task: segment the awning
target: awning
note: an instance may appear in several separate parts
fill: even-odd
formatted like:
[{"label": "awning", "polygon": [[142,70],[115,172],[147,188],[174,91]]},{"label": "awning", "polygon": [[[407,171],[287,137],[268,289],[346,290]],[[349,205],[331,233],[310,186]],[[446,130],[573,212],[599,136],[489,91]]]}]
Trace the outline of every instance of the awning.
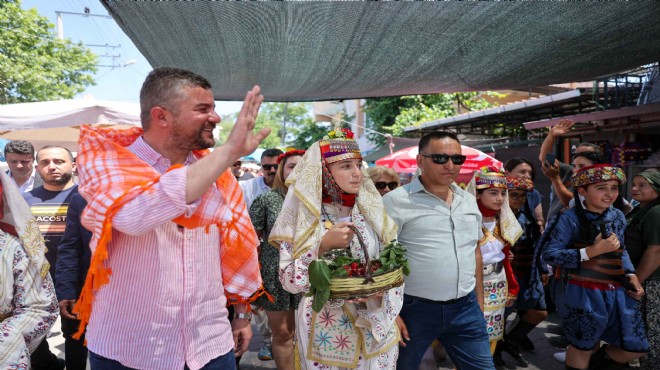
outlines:
[{"label": "awning", "polygon": [[654,35],[660,35],[660,2],[649,1],[643,2],[402,2],[214,1],[102,1],[103,5],[153,66],[176,66],[197,72],[211,80],[216,100],[241,100],[253,84],[260,84],[267,101],[295,101],[324,100],[446,92],[513,89],[524,90],[535,86],[589,80],[660,60],[660,43]]},{"label": "awning", "polygon": [[[524,123],[524,127],[528,130],[537,129],[554,126],[562,119],[569,119],[577,123],[596,121],[614,120],[615,119],[648,115],[660,114],[660,103],[653,103],[651,104],[641,105],[617,109],[613,109],[582,114],[572,115],[551,119],[535,121]],[[655,121],[660,122],[660,116],[656,115]]]}]

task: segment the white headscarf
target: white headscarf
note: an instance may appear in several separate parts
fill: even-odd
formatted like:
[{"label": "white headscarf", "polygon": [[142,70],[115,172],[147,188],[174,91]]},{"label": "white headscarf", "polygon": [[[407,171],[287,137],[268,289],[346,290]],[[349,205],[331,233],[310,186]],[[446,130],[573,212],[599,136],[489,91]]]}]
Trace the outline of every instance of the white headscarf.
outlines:
[{"label": "white headscarf", "polygon": [[43,279],[48,274],[50,266],[45,257],[46,249],[45,243],[36,220],[32,214],[29,206],[20,193],[14,181],[10,179],[4,171],[0,171],[0,181],[2,188],[3,215],[0,221],[2,223],[8,224],[16,230],[16,234],[9,232],[19,238],[30,259],[30,264],[34,264]]}]

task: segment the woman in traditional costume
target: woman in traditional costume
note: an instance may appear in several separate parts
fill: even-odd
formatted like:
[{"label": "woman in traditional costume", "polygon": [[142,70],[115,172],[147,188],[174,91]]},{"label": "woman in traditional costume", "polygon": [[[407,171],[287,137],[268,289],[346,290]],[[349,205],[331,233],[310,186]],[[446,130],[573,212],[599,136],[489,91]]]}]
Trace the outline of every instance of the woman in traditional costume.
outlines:
[{"label": "woman in traditional costume", "polygon": [[30,355],[46,337],[57,318],[59,310],[54,287],[49,272],[49,265],[45,257],[46,248],[41,233],[28,205],[24,200],[14,182],[3,171],[0,175],[0,369],[30,369]]},{"label": "woman in traditional costume", "polygon": [[640,283],[644,289],[645,295],[642,301],[642,312],[649,342],[650,351],[647,356],[640,358],[640,369],[646,370],[655,369],[660,361],[660,212],[660,171],[653,169],[648,169],[634,176],[632,184],[632,198],[640,203],[628,216],[625,238],[626,246]]},{"label": "woman in traditional costume", "polygon": [[[309,265],[316,260],[332,261],[338,255],[349,255],[365,263],[366,259],[356,234],[362,239],[372,260],[378,258],[380,251],[396,236],[396,226],[385,212],[381,197],[363,169],[359,147],[351,131],[337,129],[309,148],[287,180],[289,189],[280,214],[270,234],[269,241],[280,247],[280,279],[285,289],[292,293],[306,293],[310,291]],[[368,298],[350,301],[330,299],[317,314],[312,306],[316,297],[304,296],[296,313],[296,329],[297,365],[302,369],[395,369],[398,352],[399,332],[394,322],[402,306],[403,286],[389,289]]]},{"label": "woman in traditional costume", "polygon": [[522,229],[515,216],[509,207],[506,178],[503,171],[492,167],[484,167],[476,172],[466,190],[476,196],[477,203],[482,215],[482,226],[483,236],[478,245],[482,253],[483,265],[484,311],[491,348],[491,354],[495,354],[496,344],[503,337],[505,320],[504,312],[506,307],[514,304],[519,289],[510,262],[510,246],[515,243],[522,233]]},{"label": "woman in traditional costume", "polygon": [[[649,349],[638,301],[644,293],[623,242],[626,225],[624,213],[611,206],[619,195],[619,187],[626,179],[621,169],[607,164],[598,164],[580,169],[573,176],[574,199],[579,200],[574,207],[562,213],[541,247],[543,260],[553,266],[561,267],[562,293],[557,295],[557,305],[567,339],[570,344],[566,356],[566,369],[627,369],[627,362],[638,358]],[[592,351],[602,340],[609,344],[599,348],[592,358]]]},{"label": "woman in traditional costume", "polygon": [[277,157],[278,167],[273,184],[272,190],[258,196],[252,204],[249,211],[250,217],[256,232],[260,239],[259,258],[260,269],[264,288],[268,294],[259,296],[255,303],[266,311],[269,325],[273,335],[272,349],[274,359],[278,369],[283,370],[289,370],[294,367],[293,344],[293,338],[295,327],[295,320],[294,315],[301,298],[301,294],[292,294],[283,289],[279,279],[279,249],[267,243],[272,228],[281,210],[288,188],[285,182],[305,152],[304,150],[290,150]]}]

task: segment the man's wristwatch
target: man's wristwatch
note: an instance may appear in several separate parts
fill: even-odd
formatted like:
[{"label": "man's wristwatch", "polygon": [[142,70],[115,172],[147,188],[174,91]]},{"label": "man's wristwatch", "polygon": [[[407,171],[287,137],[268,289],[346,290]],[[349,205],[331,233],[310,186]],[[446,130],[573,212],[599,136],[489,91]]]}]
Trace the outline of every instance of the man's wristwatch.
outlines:
[{"label": "man's wristwatch", "polygon": [[244,313],[235,313],[234,318],[235,319],[244,319],[248,321],[251,321],[252,317],[252,313],[251,312],[248,312]]}]

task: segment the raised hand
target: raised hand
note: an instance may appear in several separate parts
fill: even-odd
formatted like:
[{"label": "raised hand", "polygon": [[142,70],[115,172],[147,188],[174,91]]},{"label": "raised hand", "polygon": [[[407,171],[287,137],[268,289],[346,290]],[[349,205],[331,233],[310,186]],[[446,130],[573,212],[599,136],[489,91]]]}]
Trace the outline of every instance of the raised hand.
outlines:
[{"label": "raised hand", "polygon": [[264,128],[257,133],[254,132],[255,124],[260,106],[264,99],[260,92],[260,87],[256,85],[247,93],[242,107],[235,124],[225,144],[229,146],[234,157],[239,158],[252,153],[260,143],[270,134],[271,128]]},{"label": "raised hand", "polygon": [[574,124],[574,121],[573,121],[569,119],[561,119],[557,125],[553,126],[550,130],[550,135],[557,137],[566,134],[571,128]]}]

